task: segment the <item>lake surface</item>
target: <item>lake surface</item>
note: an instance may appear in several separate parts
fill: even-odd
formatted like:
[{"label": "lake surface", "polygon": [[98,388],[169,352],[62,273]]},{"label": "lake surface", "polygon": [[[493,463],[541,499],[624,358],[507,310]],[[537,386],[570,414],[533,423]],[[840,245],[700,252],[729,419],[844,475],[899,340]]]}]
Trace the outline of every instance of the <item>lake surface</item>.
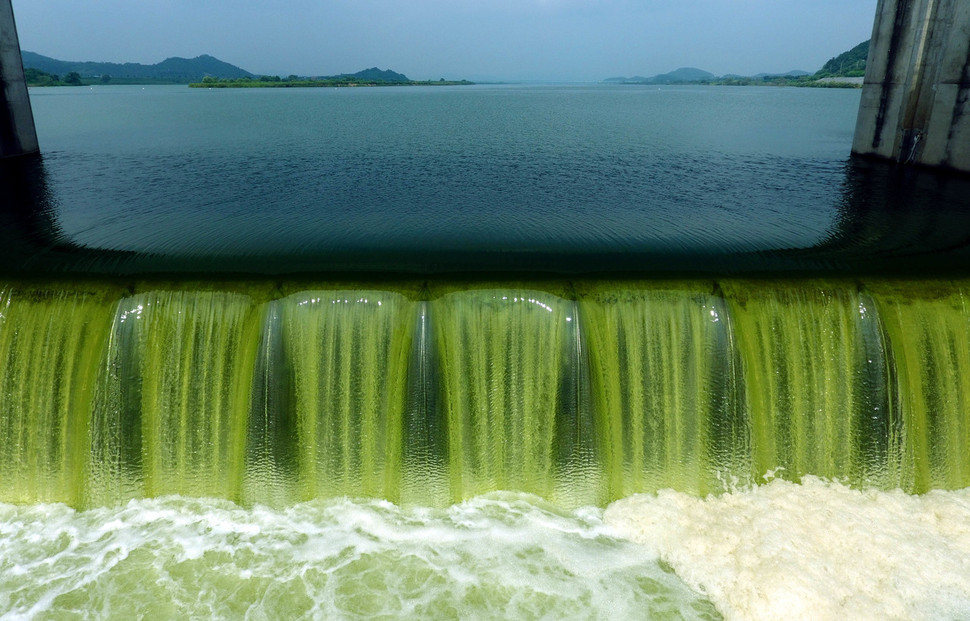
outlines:
[{"label": "lake surface", "polygon": [[[958,251],[961,262],[966,240],[955,232],[952,220],[965,225],[969,192],[966,182],[932,177],[902,178],[887,167],[848,162],[860,91],[837,89],[606,86],[484,86],[456,87],[201,90],[182,87],[104,86],[30,91],[44,160],[4,173],[20,180],[15,200],[23,212],[14,241],[30,249],[3,260],[10,270],[133,272],[405,272],[421,274],[463,271],[610,272],[695,272],[874,269],[867,256],[881,251],[886,269],[912,267],[911,256]],[[935,205],[932,217],[914,203]],[[900,232],[900,218],[918,220]]]}]

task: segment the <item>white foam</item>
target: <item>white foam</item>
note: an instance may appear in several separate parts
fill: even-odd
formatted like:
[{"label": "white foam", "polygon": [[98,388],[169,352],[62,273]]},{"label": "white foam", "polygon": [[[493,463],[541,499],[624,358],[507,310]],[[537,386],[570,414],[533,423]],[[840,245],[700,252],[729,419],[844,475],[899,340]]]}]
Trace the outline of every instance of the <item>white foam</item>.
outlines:
[{"label": "white foam", "polygon": [[662,557],[690,586],[707,595],[726,619],[764,620],[783,619],[970,619],[970,489],[913,496],[897,491],[860,491],[807,476],[800,485],[779,480],[751,489],[701,499],[672,491],[631,497],[610,505],[603,516],[609,526]]}]

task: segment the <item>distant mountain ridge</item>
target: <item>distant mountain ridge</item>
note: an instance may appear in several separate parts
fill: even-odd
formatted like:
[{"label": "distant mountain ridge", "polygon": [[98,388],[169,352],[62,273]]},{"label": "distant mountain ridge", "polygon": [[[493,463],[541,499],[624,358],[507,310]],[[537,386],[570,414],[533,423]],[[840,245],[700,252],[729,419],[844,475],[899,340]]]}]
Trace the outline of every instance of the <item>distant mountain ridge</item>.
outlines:
[{"label": "distant mountain ridge", "polygon": [[108,75],[114,78],[166,80],[177,82],[188,82],[202,80],[206,75],[220,78],[231,78],[254,77],[252,73],[209,55],[203,55],[190,59],[178,57],[172,57],[155,64],[97,62],[87,61],[65,61],[52,58],[28,51],[21,51],[24,67],[38,69],[47,73],[62,75],[76,71],[82,78],[94,78]]},{"label": "distant mountain ridge", "polygon": [[829,60],[818,72],[812,73],[801,70],[793,70],[783,73],[761,73],[750,76],[731,74],[719,76],[700,69],[687,67],[671,72],[650,77],[637,76],[608,78],[603,82],[623,84],[668,84],[710,82],[720,83],[746,81],[750,82],[775,80],[782,82],[786,80],[796,80],[800,82],[829,77],[862,77],[865,72],[870,41],[866,41],[845,52]]},{"label": "distant mountain ridge", "polygon": [[791,71],[779,73],[762,73],[756,74],[750,77],[759,78],[766,78],[789,77],[799,77],[812,75],[809,72],[801,70],[791,70]]},{"label": "distant mountain ridge", "polygon": [[678,84],[702,82],[733,78],[750,78],[759,79],[782,78],[793,78],[811,75],[808,71],[794,70],[782,73],[760,73],[753,76],[742,76],[734,74],[719,76],[704,70],[690,67],[684,67],[671,72],[650,77],[635,76],[631,77],[613,77],[603,81],[610,83],[633,84]]},{"label": "distant mountain ridge", "polygon": [[683,67],[667,73],[649,77],[634,76],[630,78],[622,77],[608,78],[605,82],[616,83],[633,83],[656,84],[672,84],[708,80],[716,78],[714,74],[697,68],[689,67]]},{"label": "distant mountain ridge", "polygon": [[341,74],[337,76],[328,76],[335,78],[355,78],[364,81],[396,83],[403,83],[412,81],[407,76],[390,70],[381,70],[376,67],[372,67],[352,74]]},{"label": "distant mountain ridge", "polygon": [[[203,55],[193,58],[172,57],[155,64],[97,62],[87,61],[63,61],[28,51],[21,51],[24,68],[37,69],[46,73],[61,76],[75,72],[82,78],[90,79],[105,76],[135,80],[152,80],[191,83],[200,82],[207,77],[222,79],[258,78],[258,76],[239,67],[218,59],[210,55]],[[407,83],[412,81],[405,75],[388,69],[383,71],[375,66],[358,72],[323,77],[334,79],[357,79],[368,82]]]}]

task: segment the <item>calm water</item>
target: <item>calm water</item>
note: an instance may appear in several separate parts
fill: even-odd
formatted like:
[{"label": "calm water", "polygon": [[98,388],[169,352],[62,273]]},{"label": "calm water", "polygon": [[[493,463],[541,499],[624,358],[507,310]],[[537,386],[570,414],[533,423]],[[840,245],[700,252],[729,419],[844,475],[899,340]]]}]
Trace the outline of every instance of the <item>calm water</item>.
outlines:
[{"label": "calm water", "polygon": [[[847,162],[859,99],[858,90],[700,87],[591,86],[493,86],[347,89],[240,90],[110,86],[79,89],[34,89],[31,94],[44,161],[28,172],[5,170],[7,178],[22,179],[14,199],[24,212],[13,240],[28,248],[3,261],[14,270],[317,272],[357,270],[408,272],[487,271],[629,272],[873,268],[864,257],[875,250],[885,253],[888,264],[911,266],[909,255],[965,247],[945,213],[965,225],[969,192],[966,182],[901,178],[884,168]],[[935,217],[908,206],[916,200],[935,204]],[[898,231],[902,210],[919,221]]]}]

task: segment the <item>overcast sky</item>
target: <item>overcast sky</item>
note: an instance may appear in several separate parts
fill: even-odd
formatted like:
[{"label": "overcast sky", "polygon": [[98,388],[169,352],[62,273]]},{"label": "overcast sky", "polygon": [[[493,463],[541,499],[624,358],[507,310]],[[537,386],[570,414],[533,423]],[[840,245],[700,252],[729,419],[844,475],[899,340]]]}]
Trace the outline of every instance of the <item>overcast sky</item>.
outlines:
[{"label": "overcast sky", "polygon": [[263,0],[12,0],[22,48],[59,59],[154,63],[171,56],[192,57],[207,53],[257,74],[325,75],[356,71],[373,66],[393,69],[415,79],[597,81],[614,76],[649,76],[690,65],[721,75],[818,69],[830,58],[870,38],[877,0],[285,0],[278,2]]}]

